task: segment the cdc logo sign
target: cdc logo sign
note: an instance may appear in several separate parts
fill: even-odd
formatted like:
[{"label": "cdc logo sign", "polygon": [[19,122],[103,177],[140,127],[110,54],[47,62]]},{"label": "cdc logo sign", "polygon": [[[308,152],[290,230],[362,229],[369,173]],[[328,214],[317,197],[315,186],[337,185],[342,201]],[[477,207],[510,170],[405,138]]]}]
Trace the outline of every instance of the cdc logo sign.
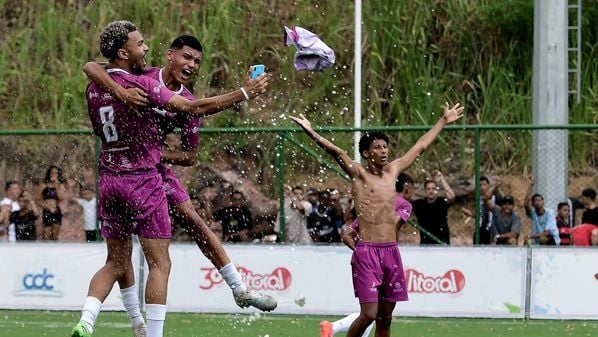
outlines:
[{"label": "cdc logo sign", "polygon": [[63,293],[59,290],[57,288],[58,283],[55,275],[46,268],[43,268],[41,271],[27,272],[21,276],[20,283],[15,292],[15,295],[19,296],[36,297],[61,297]]}]

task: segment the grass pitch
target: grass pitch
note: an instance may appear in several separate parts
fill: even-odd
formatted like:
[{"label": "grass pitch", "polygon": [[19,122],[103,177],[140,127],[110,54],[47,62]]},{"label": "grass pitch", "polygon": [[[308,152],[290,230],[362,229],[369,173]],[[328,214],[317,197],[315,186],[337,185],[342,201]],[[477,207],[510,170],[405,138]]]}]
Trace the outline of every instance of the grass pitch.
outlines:
[{"label": "grass pitch", "polygon": [[[534,320],[530,321],[494,319],[418,318],[396,318],[393,323],[392,336],[419,337],[493,337],[506,336],[531,337],[598,336],[598,321],[554,321]],[[324,319],[333,320],[340,317],[324,316],[300,316],[250,313],[246,314],[198,314],[168,313],[164,332],[166,337],[231,337],[240,336],[263,337],[318,337],[318,323]],[[0,337],[70,337],[70,331],[79,318],[80,312],[29,311],[0,310]],[[94,336],[131,337],[131,332],[128,317],[122,312],[102,312],[99,317]]]}]

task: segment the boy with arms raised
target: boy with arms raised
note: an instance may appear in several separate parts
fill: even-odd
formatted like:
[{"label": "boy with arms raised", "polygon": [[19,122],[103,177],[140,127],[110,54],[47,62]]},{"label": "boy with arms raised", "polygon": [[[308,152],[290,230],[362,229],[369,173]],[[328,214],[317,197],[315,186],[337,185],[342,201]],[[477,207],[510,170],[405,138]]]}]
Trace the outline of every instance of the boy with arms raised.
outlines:
[{"label": "boy with arms raised", "polygon": [[397,244],[397,218],[395,212],[395,202],[396,198],[395,181],[400,173],[408,168],[427,147],[433,142],[445,125],[459,119],[462,115],[463,108],[457,104],[451,108],[446,104],[443,116],[405,155],[391,162],[388,161],[388,138],[382,133],[366,133],[359,142],[359,151],[367,162],[365,166],[351,159],[347,153],[314,131],[310,123],[303,115],[292,117],[319,146],[332,155],[342,168],[352,179],[352,193],[355,198],[355,207],[360,226],[359,232],[361,238],[354,251],[351,263],[355,293],[359,299],[361,308],[359,316],[350,327],[347,336],[352,337],[361,336],[370,323],[376,320],[376,337],[389,336],[393,310],[397,301],[407,301],[407,293],[401,259]]},{"label": "boy with arms raised", "polygon": [[[397,218],[397,241],[398,239],[398,232],[403,225],[406,224],[412,213],[412,206],[410,203],[414,190],[414,179],[404,172],[399,175],[395,184],[395,188],[397,192],[395,204],[395,211]],[[359,317],[359,313],[352,313],[336,321],[331,322],[326,320],[320,322],[320,337],[332,337],[338,333],[347,332],[354,321]],[[359,239],[359,222],[356,218],[343,234],[342,241],[352,250],[354,250]],[[368,337],[374,326],[373,322],[365,330],[361,337]]]}]

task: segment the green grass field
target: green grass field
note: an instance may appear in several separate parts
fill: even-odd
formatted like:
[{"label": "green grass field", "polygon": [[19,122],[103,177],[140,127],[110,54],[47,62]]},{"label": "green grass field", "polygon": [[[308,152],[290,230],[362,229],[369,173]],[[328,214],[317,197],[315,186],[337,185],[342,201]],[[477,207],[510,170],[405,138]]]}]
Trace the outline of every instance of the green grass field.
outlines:
[{"label": "green grass field", "polygon": [[[506,336],[529,337],[597,336],[598,332],[598,321],[546,321],[534,320],[530,321],[493,319],[408,318],[407,318],[397,318],[393,323],[393,336],[417,337],[493,337]],[[324,319],[333,319],[337,317],[321,316],[298,316],[269,314],[263,315],[245,314],[229,315],[168,313],[164,336],[171,337],[181,336],[188,337],[202,336],[219,337],[247,336],[256,337],[318,337],[318,323]],[[0,310],[0,337],[68,337],[70,330],[79,318],[79,312],[19,311]],[[127,315],[119,312],[106,312],[100,314],[94,336],[126,337],[131,336]]]}]

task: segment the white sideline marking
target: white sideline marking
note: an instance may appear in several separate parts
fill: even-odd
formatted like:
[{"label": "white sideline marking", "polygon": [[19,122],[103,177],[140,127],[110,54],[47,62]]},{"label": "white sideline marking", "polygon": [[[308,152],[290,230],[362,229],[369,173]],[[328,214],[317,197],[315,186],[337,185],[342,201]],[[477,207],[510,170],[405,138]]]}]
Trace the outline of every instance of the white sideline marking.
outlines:
[{"label": "white sideline marking", "polygon": [[[45,328],[61,328],[74,327],[77,322],[54,322],[32,321],[22,321],[0,321],[0,328],[12,328],[16,327],[37,326]],[[103,328],[119,328],[117,329],[126,328],[132,328],[130,323],[101,322],[96,325]]]}]

